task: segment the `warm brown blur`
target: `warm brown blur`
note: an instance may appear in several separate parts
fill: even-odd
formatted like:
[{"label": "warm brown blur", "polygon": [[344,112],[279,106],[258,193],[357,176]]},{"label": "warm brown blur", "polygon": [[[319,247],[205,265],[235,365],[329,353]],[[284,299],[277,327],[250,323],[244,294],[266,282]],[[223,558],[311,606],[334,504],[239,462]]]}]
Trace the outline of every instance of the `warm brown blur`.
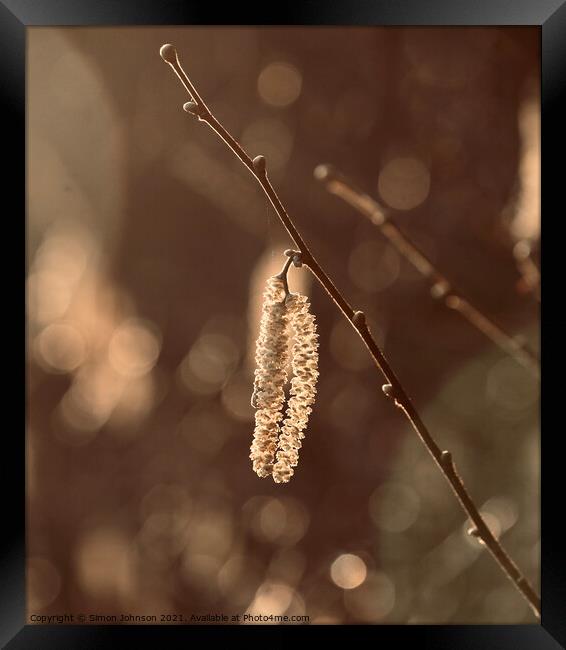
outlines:
[{"label": "warm brown blur", "polygon": [[274,185],[319,261],[354,307],[366,311],[372,331],[440,446],[451,450],[465,482],[493,531],[538,591],[540,582],[538,382],[462,319],[431,300],[426,283],[370,223],[312,179],[315,165],[331,162],[392,210],[392,218],[484,312],[537,350],[539,304],[522,277],[512,250],[521,241],[537,253],[539,233],[539,31],[534,28],[316,28],[29,28],[28,33],[28,462],[28,614],[136,615],[238,613],[310,616],[311,623],[533,623],[531,611],[476,539],[467,535],[468,522],[426,450],[380,389],[383,382],[358,338],[305,268],[290,270],[290,288],[309,294],[321,338],[318,393],[295,475],[286,486],[256,477],[248,457],[253,428],[253,355],[265,279],[282,268],[284,249],[292,245],[253,178],[207,128],[181,110],[188,97],[158,53],[162,43],[175,43],[184,66],[211,109],[251,155],[265,154]]}]

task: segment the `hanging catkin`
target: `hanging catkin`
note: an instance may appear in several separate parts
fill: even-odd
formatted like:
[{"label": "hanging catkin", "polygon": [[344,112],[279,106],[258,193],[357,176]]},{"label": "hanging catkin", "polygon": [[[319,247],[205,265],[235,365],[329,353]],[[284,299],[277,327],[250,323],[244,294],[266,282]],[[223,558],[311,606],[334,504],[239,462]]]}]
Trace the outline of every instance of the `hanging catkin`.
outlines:
[{"label": "hanging catkin", "polygon": [[298,464],[298,455],[304,433],[316,394],[316,382],[318,378],[318,338],[314,315],[310,313],[308,297],[298,294],[290,294],[287,299],[287,316],[291,333],[294,338],[292,361],[293,375],[285,419],[280,433],[275,465],[273,469],[273,478],[275,482],[288,482],[294,472],[293,468]]},{"label": "hanging catkin", "polygon": [[[254,470],[261,478],[272,474],[275,483],[289,482],[298,461],[298,453],[315,397],[318,374],[318,338],[314,316],[310,313],[308,297],[298,294],[287,294],[283,280],[278,275],[267,280],[259,336],[256,348],[256,368],[252,404],[256,409],[254,438],[250,454]],[[293,336],[292,357],[292,367],[293,375],[285,419],[280,426],[285,398],[284,387],[287,379],[286,369],[289,358],[289,339]]]},{"label": "hanging catkin", "polygon": [[287,379],[286,370],[288,359],[288,337],[286,295],[284,282],[279,276],[268,278],[264,296],[259,335],[256,346],[256,365],[252,403],[256,409],[254,438],[252,443],[250,456],[254,471],[261,477],[269,476],[272,472],[282,411],[285,400],[284,387]]}]

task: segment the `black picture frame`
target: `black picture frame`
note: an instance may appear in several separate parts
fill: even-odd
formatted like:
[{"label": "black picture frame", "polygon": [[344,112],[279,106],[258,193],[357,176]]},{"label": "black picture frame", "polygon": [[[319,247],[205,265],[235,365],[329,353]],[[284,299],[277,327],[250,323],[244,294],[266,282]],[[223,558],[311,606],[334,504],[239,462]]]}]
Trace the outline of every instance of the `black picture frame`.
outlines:
[{"label": "black picture frame", "polygon": [[[5,171],[3,193],[11,200],[4,216],[16,233],[4,242],[25,251],[26,27],[37,26],[180,25],[190,24],[283,25],[437,25],[512,25],[537,26],[541,29],[542,59],[542,148],[544,155],[542,191],[543,205],[559,222],[559,197],[560,154],[565,155],[560,120],[565,115],[563,90],[566,77],[566,0],[375,0],[307,1],[290,6],[272,5],[259,8],[254,5],[184,2],[180,0],[96,0],[0,0],[0,85],[2,96]],[[9,649],[90,648],[127,647],[141,642],[171,648],[208,638],[222,641],[236,630],[228,626],[54,626],[26,625],[25,617],[25,445],[20,410],[14,398],[11,405],[17,424],[5,433],[2,469],[6,483],[3,494],[6,505],[13,505],[13,512],[4,516],[0,581],[0,642]],[[440,626],[386,625],[363,628],[377,641],[391,641],[428,648],[500,648],[551,649],[566,644],[566,590],[563,546],[560,532],[562,504],[558,446],[561,438],[560,426],[552,426],[549,419],[543,436],[541,484],[542,535],[542,625]],[[7,346],[19,353],[25,327],[24,291],[12,263],[3,276],[14,294],[14,307],[3,317],[13,328]],[[548,406],[560,403],[560,381],[545,386]],[[550,326],[545,333],[543,350],[560,350],[559,344],[553,346]],[[296,626],[282,627],[276,633],[279,641],[298,631]],[[339,637],[350,632],[349,626],[336,626],[332,632]],[[22,377],[21,359],[17,359],[13,377]],[[20,396],[23,382],[15,381],[15,391]],[[301,627],[308,636],[317,627]],[[549,229],[554,220],[546,218]]]}]

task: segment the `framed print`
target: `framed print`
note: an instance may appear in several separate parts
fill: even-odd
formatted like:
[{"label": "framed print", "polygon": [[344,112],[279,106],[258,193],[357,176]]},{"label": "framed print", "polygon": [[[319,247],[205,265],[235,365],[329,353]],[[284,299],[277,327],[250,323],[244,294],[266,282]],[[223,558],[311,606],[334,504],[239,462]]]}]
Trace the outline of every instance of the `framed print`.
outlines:
[{"label": "framed print", "polygon": [[566,11],[559,0],[534,3],[309,3],[286,14],[277,6],[267,13],[175,3],[21,2],[2,0],[2,65],[11,225],[25,258],[25,422],[6,435],[6,497],[13,506],[4,540],[1,610],[3,642],[7,648],[111,647],[145,642],[184,647],[193,640],[279,625],[283,636],[330,626],[339,635],[360,629],[378,639],[438,647],[559,648],[566,640],[560,522],[559,424],[541,426],[542,201],[557,222],[560,163],[541,164],[562,153],[561,105],[566,49],[563,36]]}]

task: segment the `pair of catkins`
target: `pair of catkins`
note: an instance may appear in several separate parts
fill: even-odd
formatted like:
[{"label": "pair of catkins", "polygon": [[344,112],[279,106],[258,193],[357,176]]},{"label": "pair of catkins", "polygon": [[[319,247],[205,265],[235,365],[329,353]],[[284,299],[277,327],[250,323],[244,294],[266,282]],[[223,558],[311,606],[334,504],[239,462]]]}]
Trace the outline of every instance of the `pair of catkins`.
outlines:
[{"label": "pair of catkins", "polygon": [[[256,346],[256,365],[252,405],[255,409],[255,427],[250,456],[254,470],[261,478],[271,476],[276,483],[287,483],[294,473],[294,468],[298,463],[299,450],[315,398],[318,375],[318,338],[314,316],[310,313],[308,297],[300,294],[289,293],[284,277],[276,275],[268,279],[264,293],[259,335]],[[283,419],[283,411],[286,399],[285,390],[290,360],[292,375],[286,412]]]}]

